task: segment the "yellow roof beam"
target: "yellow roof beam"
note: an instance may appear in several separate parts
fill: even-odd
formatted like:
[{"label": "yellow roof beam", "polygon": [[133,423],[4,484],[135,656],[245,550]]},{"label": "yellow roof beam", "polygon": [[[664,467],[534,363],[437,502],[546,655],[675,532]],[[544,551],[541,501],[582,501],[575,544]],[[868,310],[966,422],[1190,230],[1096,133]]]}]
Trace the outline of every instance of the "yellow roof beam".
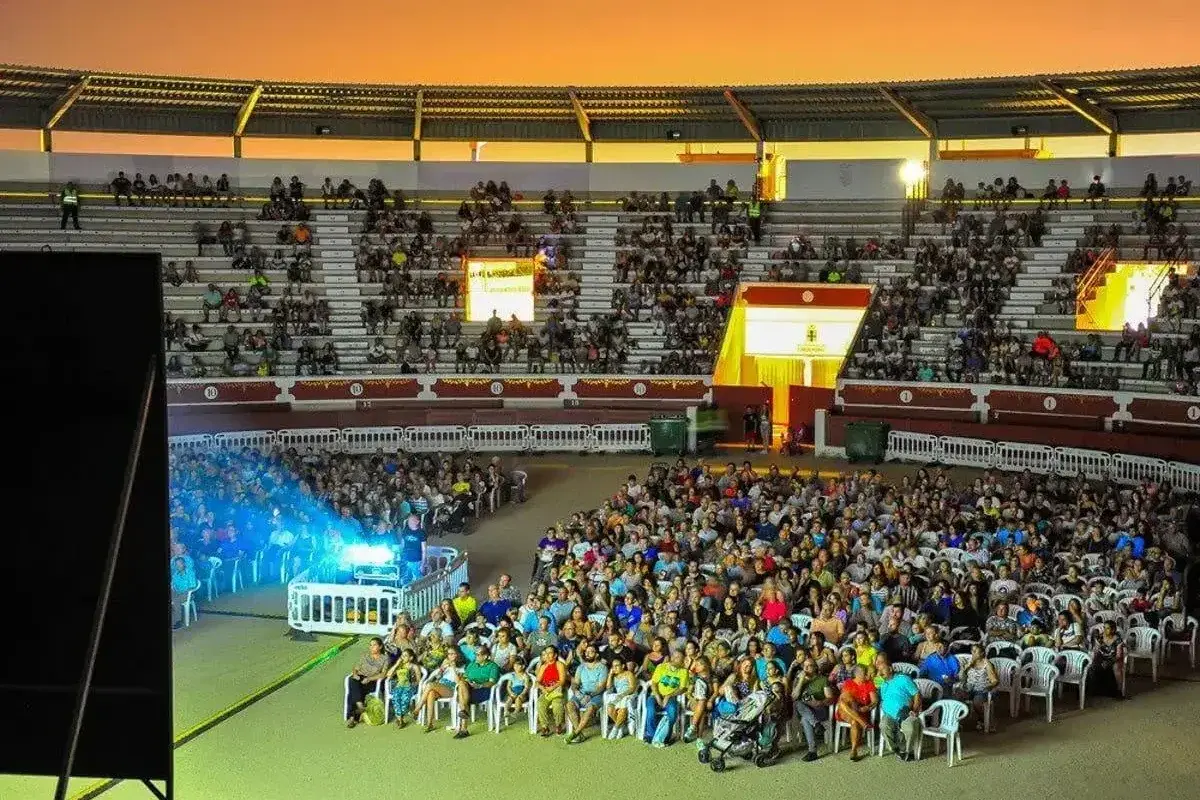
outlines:
[{"label": "yellow roof beam", "polygon": [[1053,94],[1058,101],[1071,109],[1105,133],[1111,136],[1120,132],[1119,122],[1115,114],[1099,105],[1084,101],[1080,101],[1077,94],[1070,93],[1059,84],[1046,80],[1039,81],[1040,87]]},{"label": "yellow roof beam", "polygon": [[236,125],[234,134],[235,138],[240,138],[243,134],[250,117],[254,110],[264,90],[264,84],[259,82],[251,91],[243,103],[236,117]]},{"label": "yellow roof beam", "polygon": [[92,75],[85,75],[66,91],[55,103],[51,108],[49,118],[43,127],[45,131],[53,130],[90,84],[92,80]]},{"label": "yellow roof beam", "polygon": [[591,131],[591,122],[575,90],[569,90],[568,95],[574,111],[581,134],[585,142],[591,143],[593,141]]},{"label": "yellow roof beam", "polygon": [[913,105],[887,86],[879,85],[878,89],[881,94],[903,117],[928,139],[937,139],[937,129],[936,122],[927,115],[917,109]]},{"label": "yellow roof beam", "polygon": [[733,109],[744,126],[755,141],[762,142],[763,138],[757,118],[732,90],[727,88],[723,93],[725,99]]}]

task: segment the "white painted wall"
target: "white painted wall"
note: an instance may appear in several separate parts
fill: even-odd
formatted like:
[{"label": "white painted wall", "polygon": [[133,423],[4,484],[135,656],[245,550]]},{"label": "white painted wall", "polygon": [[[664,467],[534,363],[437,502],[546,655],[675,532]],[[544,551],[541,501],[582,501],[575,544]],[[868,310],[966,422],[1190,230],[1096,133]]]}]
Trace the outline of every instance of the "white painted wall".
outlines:
[{"label": "white painted wall", "polygon": [[790,200],[828,199],[833,200],[876,199],[904,199],[905,190],[901,175],[902,159],[864,160],[823,161],[817,160],[788,160],[787,165],[786,197]]},{"label": "white painted wall", "polygon": [[[70,179],[85,184],[107,184],[118,170],[164,175],[169,172],[228,175],[236,187],[263,188],[277,175],[286,179],[297,174],[313,189],[326,177],[350,179],[363,187],[371,177],[381,177],[390,189],[462,192],[479,180],[506,180],[514,190],[534,198],[550,187],[580,192],[677,191],[704,188],[714,177],[722,186],[731,177],[746,191],[754,183],[755,171],[753,164],[574,163],[342,161],[82,154],[0,150],[0,182],[57,185]],[[1133,190],[1140,188],[1147,172],[1156,172],[1162,185],[1167,175],[1184,175],[1200,181],[1200,156],[1149,156],[1116,158],[1078,158],[979,162],[935,161],[931,166],[931,190],[936,194],[947,177],[962,181],[969,191],[979,182],[1014,176],[1032,190],[1044,186],[1049,178],[1068,180],[1080,193],[1097,173],[1110,188]],[[902,199],[901,159],[840,160],[789,160],[787,163],[787,199]]]},{"label": "white painted wall", "polygon": [[931,165],[930,190],[936,197],[948,176],[961,181],[969,193],[981,181],[989,184],[997,177],[1015,176],[1022,185],[1035,193],[1052,178],[1057,181],[1065,178],[1078,193],[1082,193],[1095,175],[1099,175],[1109,189],[1140,190],[1147,173],[1153,172],[1158,176],[1160,186],[1164,184],[1167,175],[1185,175],[1194,180],[1200,180],[1200,156],[1147,156],[1112,158],[1069,158],[1040,160],[966,161],[938,161]]},{"label": "white painted wall", "polygon": [[264,188],[278,175],[286,181],[294,174],[315,190],[327,175],[336,181],[346,177],[363,187],[372,177],[380,177],[390,189],[464,192],[480,180],[507,181],[512,189],[537,198],[548,188],[569,189],[574,192],[680,191],[705,188],[713,178],[723,186],[731,177],[746,191],[752,186],[755,175],[754,164],[679,164],[480,162],[340,161],[120,155],[0,151],[0,183],[30,183],[56,185],[72,180],[82,185],[105,185],[122,169],[129,175],[154,173],[161,178],[168,173],[228,175],[235,187]]}]

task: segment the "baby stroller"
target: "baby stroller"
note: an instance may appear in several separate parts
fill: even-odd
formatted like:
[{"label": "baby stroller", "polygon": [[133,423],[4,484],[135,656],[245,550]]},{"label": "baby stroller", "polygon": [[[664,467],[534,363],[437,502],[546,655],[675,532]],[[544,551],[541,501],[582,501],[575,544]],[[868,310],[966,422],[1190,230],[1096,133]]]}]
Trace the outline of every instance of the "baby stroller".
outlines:
[{"label": "baby stroller", "polygon": [[699,763],[707,763],[714,772],[725,771],[727,755],[740,757],[752,762],[759,767],[767,767],[779,757],[777,724],[770,714],[773,699],[769,691],[761,690],[750,694],[741,702],[733,716],[715,718],[712,737],[707,741],[701,740],[697,742]]},{"label": "baby stroller", "polygon": [[461,494],[456,496],[448,503],[438,508],[435,523],[439,535],[460,534],[469,534],[469,525],[475,514],[475,500],[471,494]]}]

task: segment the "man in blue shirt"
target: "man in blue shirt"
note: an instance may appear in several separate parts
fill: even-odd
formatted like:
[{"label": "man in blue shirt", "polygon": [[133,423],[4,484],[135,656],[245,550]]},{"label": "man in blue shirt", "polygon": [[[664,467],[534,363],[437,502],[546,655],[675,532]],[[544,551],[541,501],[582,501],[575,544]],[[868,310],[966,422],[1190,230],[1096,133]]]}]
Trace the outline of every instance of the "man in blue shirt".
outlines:
[{"label": "man in blue shirt", "polygon": [[600,658],[595,644],[588,644],[585,649],[583,659],[575,671],[568,704],[566,709],[572,732],[566,738],[568,744],[582,741],[584,730],[590,725],[593,718],[602,708],[604,693],[608,678],[608,667]]},{"label": "man in blue shirt", "polygon": [[1132,558],[1142,558],[1145,550],[1145,539],[1140,535],[1124,531],[1120,535],[1116,543],[1115,549],[1118,552],[1130,547]]},{"label": "man in blue shirt", "polygon": [[919,715],[922,707],[920,692],[913,680],[906,675],[894,672],[889,659],[881,654],[876,657],[875,664],[880,683],[879,690],[881,721],[880,728],[885,739],[899,760],[906,762],[916,760],[912,750],[920,739],[922,727]]},{"label": "man in blue shirt", "polygon": [[501,619],[505,617],[509,609],[513,607],[513,603],[509,600],[501,597],[498,585],[490,585],[487,590],[487,599],[480,607],[480,611],[488,623],[492,625],[497,625]]},{"label": "man in blue shirt", "polygon": [[416,580],[421,577],[423,564],[426,558],[427,544],[427,534],[416,515],[409,515],[399,533],[401,552],[402,568],[401,581],[406,584]]},{"label": "man in blue shirt", "polygon": [[938,648],[927,656],[920,666],[919,676],[938,682],[943,688],[948,693],[957,681],[960,667],[958,659],[948,653],[947,643],[943,641],[938,643]]}]

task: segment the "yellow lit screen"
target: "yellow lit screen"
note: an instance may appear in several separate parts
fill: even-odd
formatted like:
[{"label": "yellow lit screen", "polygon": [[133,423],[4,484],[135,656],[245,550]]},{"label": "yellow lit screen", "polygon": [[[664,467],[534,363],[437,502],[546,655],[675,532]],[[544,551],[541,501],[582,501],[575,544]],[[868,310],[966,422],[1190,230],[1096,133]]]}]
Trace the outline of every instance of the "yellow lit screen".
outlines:
[{"label": "yellow lit screen", "polygon": [[494,313],[504,321],[515,315],[520,321],[532,321],[534,317],[534,263],[532,259],[469,259],[466,264],[467,286],[467,320],[473,322],[486,322]]},{"label": "yellow lit screen", "polygon": [[746,308],[745,341],[745,354],[761,356],[842,357],[847,353],[865,309],[782,307],[751,306]]}]

